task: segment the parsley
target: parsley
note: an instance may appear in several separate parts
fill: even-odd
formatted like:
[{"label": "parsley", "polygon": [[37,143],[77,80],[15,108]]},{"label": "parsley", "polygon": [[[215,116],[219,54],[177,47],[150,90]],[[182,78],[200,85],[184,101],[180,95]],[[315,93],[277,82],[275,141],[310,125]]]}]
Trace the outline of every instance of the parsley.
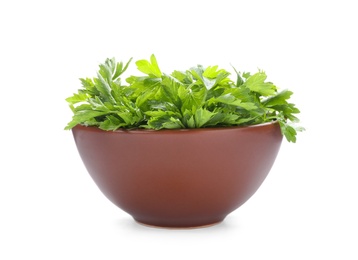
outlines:
[{"label": "parsley", "polygon": [[267,77],[264,71],[259,71],[254,74],[236,72],[236,82],[229,78],[229,72],[216,66],[204,67],[200,65],[191,68],[185,71],[175,71],[170,74],[166,74],[161,71],[154,55],[148,60],[140,60],[136,62],[137,69],[146,76],[131,76],[122,81],[121,76],[129,66],[131,59],[125,64],[118,62],[113,58],[100,65],[97,77],[81,79],[82,87],[78,92],[66,99],[74,114],[71,122],[69,122],[65,129],[70,129],[79,124],[90,126],[96,126],[104,130],[115,130],[121,128],[132,129],[136,128],[153,129],[157,130],[164,129],[197,128],[253,125],[278,120],[283,134],[289,142],[295,142],[297,132],[305,129],[294,125],[300,120],[294,115],[300,112],[294,104],[287,102],[293,93],[288,90],[279,91],[273,83],[265,81]]}]

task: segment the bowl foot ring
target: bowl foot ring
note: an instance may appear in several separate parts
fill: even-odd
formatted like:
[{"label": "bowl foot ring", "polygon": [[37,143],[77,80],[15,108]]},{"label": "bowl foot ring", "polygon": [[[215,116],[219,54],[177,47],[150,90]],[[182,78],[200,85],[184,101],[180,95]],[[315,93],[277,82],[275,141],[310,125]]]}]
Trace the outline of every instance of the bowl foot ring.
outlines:
[{"label": "bowl foot ring", "polygon": [[150,224],[144,223],[135,219],[134,219],[136,223],[140,224],[140,225],[152,228],[165,229],[178,229],[176,230],[183,229],[181,230],[195,229],[206,228],[218,225],[224,221],[222,220],[215,222],[207,224],[200,225],[186,226],[174,226],[176,225],[170,226],[165,226]]}]

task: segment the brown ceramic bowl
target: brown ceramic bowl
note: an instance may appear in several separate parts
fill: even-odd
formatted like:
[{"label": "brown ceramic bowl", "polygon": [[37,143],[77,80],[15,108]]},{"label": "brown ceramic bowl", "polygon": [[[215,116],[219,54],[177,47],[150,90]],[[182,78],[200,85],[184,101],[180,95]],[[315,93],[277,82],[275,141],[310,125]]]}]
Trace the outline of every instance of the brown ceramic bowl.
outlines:
[{"label": "brown ceramic bowl", "polygon": [[245,127],[208,128],[204,129],[160,130],[128,130],[104,131],[94,127],[87,127],[79,125],[73,128],[73,134],[80,155],[89,173],[104,195],[117,206],[131,215],[137,221],[144,224],[165,227],[195,227],[209,225],[220,222],[230,213],[247,201],[256,191],[262,183],[272,167],[280,147],[282,139],[279,123],[275,122]]}]

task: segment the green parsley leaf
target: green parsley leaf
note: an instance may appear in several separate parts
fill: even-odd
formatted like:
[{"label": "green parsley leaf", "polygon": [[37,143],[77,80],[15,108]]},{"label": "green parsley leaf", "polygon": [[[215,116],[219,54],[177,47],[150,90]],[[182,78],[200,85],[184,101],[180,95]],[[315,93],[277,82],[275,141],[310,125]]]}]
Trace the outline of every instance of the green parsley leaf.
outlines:
[{"label": "green parsley leaf", "polygon": [[154,55],[151,55],[150,60],[151,61],[144,60],[140,60],[136,62],[137,68],[140,71],[152,77],[160,78],[162,74],[159,68],[158,64]]},{"label": "green parsley leaf", "polygon": [[252,91],[255,92],[263,96],[267,96],[274,95],[276,92],[276,86],[269,82],[265,82],[265,81],[267,77],[265,73],[261,71],[253,75],[248,77],[244,85]]},{"label": "green parsley leaf", "polygon": [[147,75],[143,76],[128,76],[124,81],[127,85],[123,84],[121,78],[128,67],[132,59],[125,64],[114,59],[107,59],[100,65],[96,78],[81,78],[82,88],[66,99],[73,113],[72,119],[64,129],[70,129],[79,124],[98,127],[104,130],[115,130],[121,128],[165,129],[221,127],[258,124],[278,120],[282,133],[289,142],[296,142],[296,133],[305,129],[294,124],[299,122],[297,115],[300,111],[294,104],[289,102],[292,92],[288,90],[278,91],[274,84],[266,81],[267,77],[263,70],[253,74],[246,72],[240,73],[233,67],[236,74],[236,82],[230,79],[230,73],[216,65],[206,67],[199,65],[184,71],[176,70],[170,74],[162,73],[154,55],[151,55],[149,60],[139,60],[135,63],[138,70]]}]

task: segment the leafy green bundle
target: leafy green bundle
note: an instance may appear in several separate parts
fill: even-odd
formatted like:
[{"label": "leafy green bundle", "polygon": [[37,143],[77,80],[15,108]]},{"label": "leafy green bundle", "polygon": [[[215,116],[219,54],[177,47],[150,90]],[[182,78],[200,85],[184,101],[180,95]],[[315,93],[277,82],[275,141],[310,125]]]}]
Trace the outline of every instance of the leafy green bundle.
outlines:
[{"label": "leafy green bundle", "polygon": [[131,76],[126,79],[126,84],[122,84],[121,76],[127,69],[132,58],[125,64],[108,58],[100,67],[97,77],[93,78],[80,79],[83,87],[66,100],[74,114],[71,122],[69,122],[65,129],[70,129],[79,124],[90,126],[96,126],[104,130],[115,130],[121,128],[132,129],[136,128],[153,129],[157,130],[163,129],[197,128],[253,125],[277,120],[286,139],[291,142],[295,142],[297,132],[304,129],[294,125],[299,119],[293,115],[301,112],[291,103],[287,101],[293,93],[287,90],[279,92],[274,84],[266,81],[267,76],[262,70],[254,74],[236,72],[236,82],[229,78],[230,73],[215,66],[204,67],[199,65],[184,72],[176,71],[170,74],[162,73],[153,54],[149,60],[140,60],[136,62],[137,69],[147,76]]}]

